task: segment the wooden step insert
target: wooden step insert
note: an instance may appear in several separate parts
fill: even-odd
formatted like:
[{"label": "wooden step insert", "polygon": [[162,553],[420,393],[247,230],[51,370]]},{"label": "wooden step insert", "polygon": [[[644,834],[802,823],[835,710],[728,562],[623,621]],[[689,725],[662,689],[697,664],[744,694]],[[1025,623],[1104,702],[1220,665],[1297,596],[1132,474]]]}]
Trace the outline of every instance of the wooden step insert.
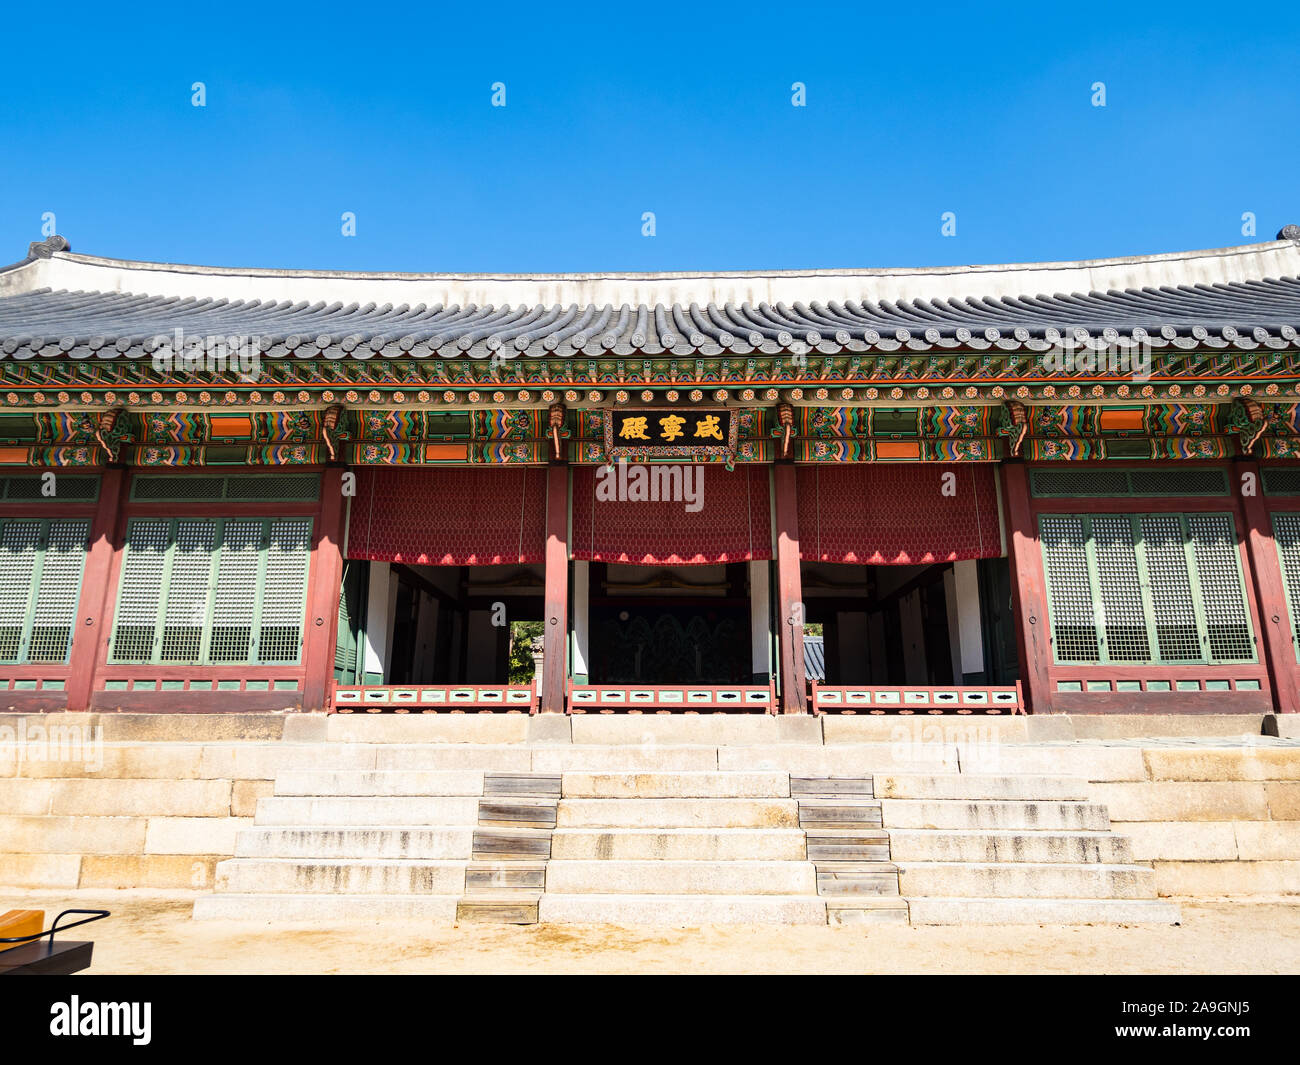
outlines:
[{"label": "wooden step insert", "polygon": [[860,896],[899,896],[899,883],[897,867],[888,861],[876,862],[816,862],[818,894],[829,897]]},{"label": "wooden step insert", "polygon": [[484,779],[484,795],[478,802],[478,827],[473,834],[471,862],[466,866],[464,894],[457,907],[457,921],[528,925],[537,923],[540,898],[545,889],[545,876],[560,795],[560,775],[488,773]]},{"label": "wooden step insert", "polygon": [[799,825],[805,828],[881,828],[883,824],[882,809],[879,800],[861,800],[856,802],[839,799],[798,799]]},{"label": "wooden step insert", "polygon": [[483,796],[488,797],[522,797],[556,799],[561,797],[561,776],[557,774],[517,774],[485,773]]},{"label": "wooden step insert", "polygon": [[865,862],[888,861],[890,857],[889,839],[885,830],[831,829],[809,826],[806,831],[807,858],[812,861],[848,861]]},{"label": "wooden step insert", "polygon": [[869,777],[851,778],[842,778],[834,777],[824,778],[791,776],[791,796],[797,799],[809,798],[844,799],[874,799],[873,779]]},{"label": "wooden step insert", "polygon": [[552,831],[548,828],[528,828],[514,827],[508,828],[480,827],[474,831],[472,842],[472,857],[476,860],[514,860],[529,861],[550,859],[551,853]]},{"label": "wooden step insert", "polygon": [[535,893],[529,896],[496,895],[481,894],[462,898],[457,904],[457,921],[523,925],[537,924],[540,896]]},{"label": "wooden step insert", "polygon": [[465,876],[465,895],[492,894],[517,890],[539,895],[545,888],[546,862],[506,861],[474,862],[467,866]]},{"label": "wooden step insert", "polygon": [[479,800],[478,821],[480,826],[489,826],[554,829],[556,823],[558,800],[525,798],[511,799],[492,799],[484,798]]}]

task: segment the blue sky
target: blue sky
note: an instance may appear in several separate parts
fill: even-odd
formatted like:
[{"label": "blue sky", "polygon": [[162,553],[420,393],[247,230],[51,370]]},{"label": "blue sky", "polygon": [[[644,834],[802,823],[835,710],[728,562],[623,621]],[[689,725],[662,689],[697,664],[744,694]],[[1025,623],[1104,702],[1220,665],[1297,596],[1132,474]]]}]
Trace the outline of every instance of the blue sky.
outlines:
[{"label": "blue sky", "polygon": [[[10,5],[4,15],[9,61],[0,89],[0,261],[20,260],[50,211],[76,251],[124,258],[294,268],[519,272],[900,266],[1098,257],[1250,243],[1299,220],[1300,4],[795,4],[656,4],[264,5]],[[206,84],[206,107],[191,106],[193,82]],[[343,211],[356,213],[356,236],[341,235]],[[956,236],[941,235],[943,212],[956,213]],[[791,106],[793,83],[806,85],[806,107]],[[1241,234],[1246,211],[1257,215],[1257,237]],[[1106,107],[1092,106],[1094,82],[1105,83]],[[493,83],[504,83],[506,107],[492,107]],[[655,213],[655,236],[642,236],[642,213]]]}]

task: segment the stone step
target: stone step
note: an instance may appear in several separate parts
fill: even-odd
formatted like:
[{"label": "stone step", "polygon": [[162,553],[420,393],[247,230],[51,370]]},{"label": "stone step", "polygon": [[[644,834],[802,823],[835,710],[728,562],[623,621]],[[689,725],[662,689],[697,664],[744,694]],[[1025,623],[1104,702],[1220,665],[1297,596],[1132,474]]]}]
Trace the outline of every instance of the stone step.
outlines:
[{"label": "stone step", "polygon": [[779,860],[802,861],[806,856],[804,832],[794,828],[756,829],[681,828],[673,830],[658,828],[562,828],[555,831],[551,846],[551,856],[556,859],[675,860]]},{"label": "stone step", "polygon": [[1044,801],[1049,800],[1088,800],[1091,792],[1086,781],[1073,777],[1000,774],[995,775],[938,773],[934,774],[878,774],[873,778],[876,797],[884,799],[971,799]]},{"label": "stone step", "polygon": [[473,831],[472,850],[474,860],[543,860],[549,858],[552,852],[552,830],[548,828],[494,827],[481,827]]},{"label": "stone step", "polygon": [[915,862],[1005,862],[1133,864],[1132,849],[1128,838],[1104,832],[1051,832],[1043,831],[890,829],[889,834],[890,853],[895,860]]},{"label": "stone step", "polygon": [[564,745],[531,747],[531,769],[535,772],[567,773],[572,772],[600,773],[605,772],[629,773],[644,772],[710,772],[718,770],[719,752],[716,745],[684,745],[662,746],[652,743],[625,746],[597,745]]},{"label": "stone step", "polygon": [[827,923],[826,901],[814,895],[648,895],[626,894],[564,894],[548,892],[541,898],[538,919],[543,923],[573,923],[636,926],[664,926],[693,927],[728,924],[823,925]]},{"label": "stone step", "polygon": [[577,798],[788,798],[790,794],[790,779],[788,774],[776,772],[683,772],[675,773],[653,772],[566,772],[563,776],[563,794],[566,799]]},{"label": "stone step", "polygon": [[538,894],[546,888],[546,862],[510,861],[475,861],[465,868],[465,891],[467,895],[522,890]]},{"label": "stone step", "polygon": [[556,825],[557,800],[532,798],[505,798],[491,799],[483,798],[478,803],[478,824],[485,826],[552,828]]},{"label": "stone step", "polygon": [[935,800],[887,800],[881,800],[884,823],[887,828],[980,829],[1011,829],[1056,831],[1109,830],[1109,816],[1105,804],[1078,802],[1036,801],[996,801],[970,802]]},{"label": "stone step", "polygon": [[898,868],[889,862],[819,862],[815,865],[817,876],[817,889],[819,894],[826,897],[865,896],[881,897],[886,896],[900,896]]},{"label": "stone step", "polygon": [[1036,898],[1011,898],[968,897],[964,898],[910,898],[908,902],[911,925],[1003,924],[1008,925],[1096,925],[1177,924],[1181,922],[1178,908],[1172,903],[1154,899]]},{"label": "stone step", "polygon": [[467,826],[477,825],[480,799],[472,797],[431,797],[409,796],[361,797],[302,797],[270,796],[258,800],[254,824],[301,827],[382,825]]},{"label": "stone step", "polygon": [[457,923],[483,923],[525,925],[537,924],[540,894],[534,892],[477,893],[460,899],[456,907],[455,914]]},{"label": "stone step", "polygon": [[1096,864],[932,862],[912,863],[899,862],[899,891],[906,898],[935,897],[1078,898],[1154,898],[1156,894],[1154,872],[1141,866]]},{"label": "stone step", "polygon": [[435,895],[424,894],[360,895],[334,894],[216,894],[201,896],[195,900],[193,915],[196,920],[218,919],[263,922],[342,922],[380,920],[419,920],[447,926],[454,924],[462,895],[458,890],[455,894]]},{"label": "stone step", "polygon": [[874,799],[874,789],[872,777],[802,777],[796,776],[791,778],[790,784],[791,796],[801,799],[829,798],[838,799]]},{"label": "stone step", "polygon": [[535,773],[521,774],[486,773],[484,777],[482,794],[489,797],[504,798],[526,797],[556,799],[561,797],[561,776],[557,774],[539,774]]},{"label": "stone step", "polygon": [[810,863],[795,861],[763,861],[741,860],[718,861],[666,860],[552,860],[546,869],[547,894],[726,895],[782,895],[815,894],[817,889],[816,872]]},{"label": "stone step", "polygon": [[798,826],[798,803],[789,799],[753,799],[731,798],[705,799],[662,798],[658,799],[565,799],[560,802],[556,824],[561,827],[637,827],[660,828],[694,827],[707,828],[792,828]]},{"label": "stone step", "polygon": [[834,925],[881,924],[909,924],[909,903],[897,896],[874,896],[850,895],[825,898],[828,924]]},{"label": "stone step", "polygon": [[233,858],[217,864],[217,886],[218,893],[332,893],[358,895],[365,894],[461,894],[464,890],[466,861],[436,861],[397,859],[373,859],[338,861],[285,858]]},{"label": "stone step", "polygon": [[473,827],[352,826],[348,827],[300,828],[256,827],[239,831],[234,852],[236,857],[269,858],[468,860],[471,856],[471,842],[475,835]]},{"label": "stone step", "polygon": [[483,794],[485,773],[475,770],[297,770],[283,770],[276,775],[274,794],[278,796],[479,796]]}]

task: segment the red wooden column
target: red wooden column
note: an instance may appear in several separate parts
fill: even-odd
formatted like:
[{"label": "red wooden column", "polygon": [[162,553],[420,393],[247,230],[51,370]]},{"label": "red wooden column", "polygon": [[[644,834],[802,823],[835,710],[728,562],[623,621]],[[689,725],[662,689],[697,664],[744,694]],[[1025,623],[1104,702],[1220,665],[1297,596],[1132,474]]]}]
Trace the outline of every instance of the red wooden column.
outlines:
[{"label": "red wooden column", "polygon": [[1049,669],[1052,658],[1043,566],[1037,531],[1030,506],[1027,471],[1022,461],[1008,461],[1001,464],[1002,482],[1010,541],[1009,550],[1010,572],[1023,691],[1029,710],[1038,713],[1048,713],[1053,708]]},{"label": "red wooden column", "polygon": [[314,539],[303,645],[304,676],[301,708],[303,712],[319,712],[327,709],[333,677],[333,660],[337,638],[338,610],[343,564],[342,550],[346,501],[343,492],[343,477],[346,471],[341,466],[326,467],[322,477],[320,504]]},{"label": "red wooden column", "polygon": [[89,531],[88,546],[71,648],[66,689],[67,709],[71,711],[85,711],[90,709],[94,688],[95,669],[101,650],[109,635],[109,589],[115,559],[120,510],[128,479],[126,470],[121,467],[108,467],[102,475],[97,506]]},{"label": "red wooden column", "polygon": [[773,483],[777,565],[779,636],[781,675],[781,709],[784,714],[802,714],[808,712],[803,647],[804,620],[800,570],[800,554],[795,465],[791,462],[777,462],[773,468]]},{"label": "red wooden column", "polygon": [[1294,713],[1300,710],[1300,701],[1297,697],[1297,664],[1283,576],[1273,535],[1271,519],[1263,498],[1262,478],[1258,462],[1239,458],[1234,464],[1235,487],[1234,494],[1240,503],[1245,523],[1245,543],[1263,634],[1263,650],[1269,673],[1275,709],[1279,712]]},{"label": "red wooden column", "polygon": [[543,665],[543,675],[539,711],[546,713],[564,713],[567,670],[568,616],[568,569],[569,553],[568,530],[569,483],[568,466],[560,461],[547,466],[546,493]]}]

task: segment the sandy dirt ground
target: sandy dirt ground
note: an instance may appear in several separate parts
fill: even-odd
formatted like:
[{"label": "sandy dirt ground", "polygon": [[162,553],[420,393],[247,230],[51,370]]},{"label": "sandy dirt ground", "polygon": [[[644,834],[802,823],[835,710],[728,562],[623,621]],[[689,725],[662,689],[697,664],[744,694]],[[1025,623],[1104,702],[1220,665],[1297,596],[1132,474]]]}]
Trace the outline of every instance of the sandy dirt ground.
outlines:
[{"label": "sandy dirt ground", "polygon": [[1084,927],[783,927],[631,928],[604,926],[483,926],[438,927],[414,921],[356,923],[334,926],[191,920],[192,899],[130,891],[0,894],[0,909],[44,908],[48,917],[69,906],[108,908],[114,916],[87,928],[95,941],[93,973],[305,973],[518,973],[523,974],[678,973],[1300,973],[1300,898],[1223,902],[1179,900],[1184,920],[1180,926]]}]

